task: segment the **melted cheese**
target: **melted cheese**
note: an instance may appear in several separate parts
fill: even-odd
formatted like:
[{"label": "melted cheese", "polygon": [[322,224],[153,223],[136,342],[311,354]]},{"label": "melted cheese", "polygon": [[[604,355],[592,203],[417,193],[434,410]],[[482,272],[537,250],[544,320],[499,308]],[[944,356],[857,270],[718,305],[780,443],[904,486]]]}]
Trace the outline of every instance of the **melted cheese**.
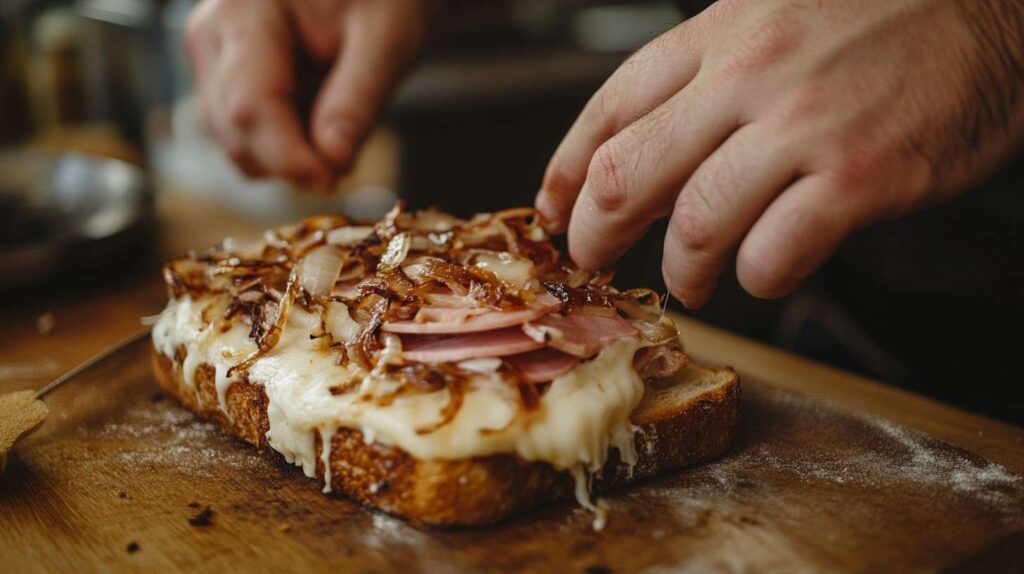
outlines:
[{"label": "melted cheese", "polygon": [[524,289],[531,280],[535,278],[536,272],[534,263],[528,258],[516,256],[506,252],[483,252],[476,256],[474,266],[490,271],[500,280],[520,289]]},{"label": "melted cheese", "polygon": [[[386,393],[395,383],[353,365],[339,366],[333,353],[324,351],[307,335],[318,325],[318,318],[294,306],[278,346],[251,366],[247,377],[251,383],[263,386],[268,399],[268,444],[311,477],[316,473],[315,433],[319,433],[325,447],[322,461],[327,471],[325,491],[330,489],[329,441],[339,427],[360,430],[368,443],[376,441],[401,448],[420,460],[459,459],[496,454],[515,454],[526,460],[547,462],[561,469],[571,469],[580,484],[577,494],[583,505],[590,507],[585,471],[594,472],[603,467],[611,446],[619,450],[623,462],[634,465],[637,459],[630,415],[643,396],[644,386],[631,364],[635,351],[643,345],[638,339],[622,339],[553,381],[536,409],[526,413],[519,410],[517,392],[488,371],[477,373],[470,381],[462,407],[452,421],[433,432],[421,434],[416,431],[438,421],[449,397],[446,392],[406,393],[384,407],[362,399],[364,394]],[[194,387],[196,368],[205,363],[214,367],[217,396],[223,410],[227,389],[240,378],[227,376],[228,369],[257,349],[240,321],[224,333],[203,321],[202,312],[207,303],[186,297],[171,301],[153,328],[155,349],[171,359],[183,347],[187,356],[182,367],[185,384]],[[330,389],[339,385],[348,390],[334,395]]]}]

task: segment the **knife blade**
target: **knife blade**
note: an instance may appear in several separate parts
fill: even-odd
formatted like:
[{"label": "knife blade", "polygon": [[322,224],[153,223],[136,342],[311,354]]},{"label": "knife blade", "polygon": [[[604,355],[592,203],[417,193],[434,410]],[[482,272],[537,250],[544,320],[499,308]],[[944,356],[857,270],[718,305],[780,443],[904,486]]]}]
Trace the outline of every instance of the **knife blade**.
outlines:
[{"label": "knife blade", "polygon": [[67,383],[94,369],[104,369],[121,364],[126,358],[133,357],[134,353],[127,352],[147,339],[152,327],[147,326],[137,332],[123,339],[68,371],[36,392],[28,391],[16,391],[0,395],[0,473],[6,466],[9,452],[17,442],[40,426],[45,420],[48,410],[42,398]]}]

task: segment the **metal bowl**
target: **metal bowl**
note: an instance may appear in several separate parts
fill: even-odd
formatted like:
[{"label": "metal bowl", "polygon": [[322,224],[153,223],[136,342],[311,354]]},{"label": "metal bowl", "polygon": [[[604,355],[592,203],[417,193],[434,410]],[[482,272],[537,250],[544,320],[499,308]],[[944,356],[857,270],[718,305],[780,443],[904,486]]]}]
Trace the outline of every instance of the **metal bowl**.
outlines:
[{"label": "metal bowl", "polygon": [[37,282],[65,271],[95,270],[99,268],[118,266],[118,258],[147,247],[153,218],[153,193],[147,174],[137,166],[117,160],[78,154],[16,149],[0,152],[0,288],[22,286]]}]

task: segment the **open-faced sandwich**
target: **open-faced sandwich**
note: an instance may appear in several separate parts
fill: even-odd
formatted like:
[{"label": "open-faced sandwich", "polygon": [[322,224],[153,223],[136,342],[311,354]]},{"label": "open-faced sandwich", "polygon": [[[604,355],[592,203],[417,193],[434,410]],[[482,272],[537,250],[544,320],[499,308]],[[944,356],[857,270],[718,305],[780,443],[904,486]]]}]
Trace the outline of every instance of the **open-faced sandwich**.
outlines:
[{"label": "open-faced sandwich", "polygon": [[261,242],[243,245],[228,240],[204,254],[192,254],[172,261],[163,269],[171,299],[153,328],[153,358],[157,381],[190,409],[252,444],[273,449],[323,483],[325,492],[339,491],[367,505],[429,525],[469,525],[489,523],[547,500],[575,495],[583,506],[594,509],[590,491],[628,482],[665,470],[708,460],[728,448],[738,414],[739,385],[734,371],[697,366],[682,352],[674,323],[665,315],[658,293],[644,289],[620,291],[610,285],[611,273],[583,273],[555,249],[529,209],[515,209],[463,220],[435,211],[408,213],[399,204],[382,221],[366,226],[336,215],[312,217],[296,225],[268,231]]}]

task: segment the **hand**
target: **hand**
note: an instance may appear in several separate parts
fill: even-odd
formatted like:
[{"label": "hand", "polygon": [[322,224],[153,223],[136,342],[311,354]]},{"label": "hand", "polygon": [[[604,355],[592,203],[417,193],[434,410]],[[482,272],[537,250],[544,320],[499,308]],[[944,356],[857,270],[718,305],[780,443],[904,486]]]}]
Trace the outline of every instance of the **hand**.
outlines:
[{"label": "hand", "polygon": [[[276,175],[309,187],[327,189],[333,184],[336,172],[347,169],[391,88],[415,55],[422,41],[433,2],[426,0],[204,0],[191,14],[186,35],[189,54],[194,64],[201,104],[212,132],[238,166],[249,176]],[[333,63],[313,105],[310,126],[304,126],[295,105],[295,54],[306,55],[320,64]]]},{"label": "hand", "polygon": [[773,298],[788,293],[825,261],[854,228],[950,197],[985,177],[1016,151],[1024,134],[1024,4],[1018,0],[859,0],[853,1],[723,0],[656,39],[623,64],[589,102],[553,156],[536,203],[551,232],[568,231],[570,254],[579,265],[591,269],[611,264],[659,218],[671,217],[664,244],[663,275],[671,293],[688,307],[701,306],[713,292],[718,277],[734,252],[740,284],[754,296]]}]

